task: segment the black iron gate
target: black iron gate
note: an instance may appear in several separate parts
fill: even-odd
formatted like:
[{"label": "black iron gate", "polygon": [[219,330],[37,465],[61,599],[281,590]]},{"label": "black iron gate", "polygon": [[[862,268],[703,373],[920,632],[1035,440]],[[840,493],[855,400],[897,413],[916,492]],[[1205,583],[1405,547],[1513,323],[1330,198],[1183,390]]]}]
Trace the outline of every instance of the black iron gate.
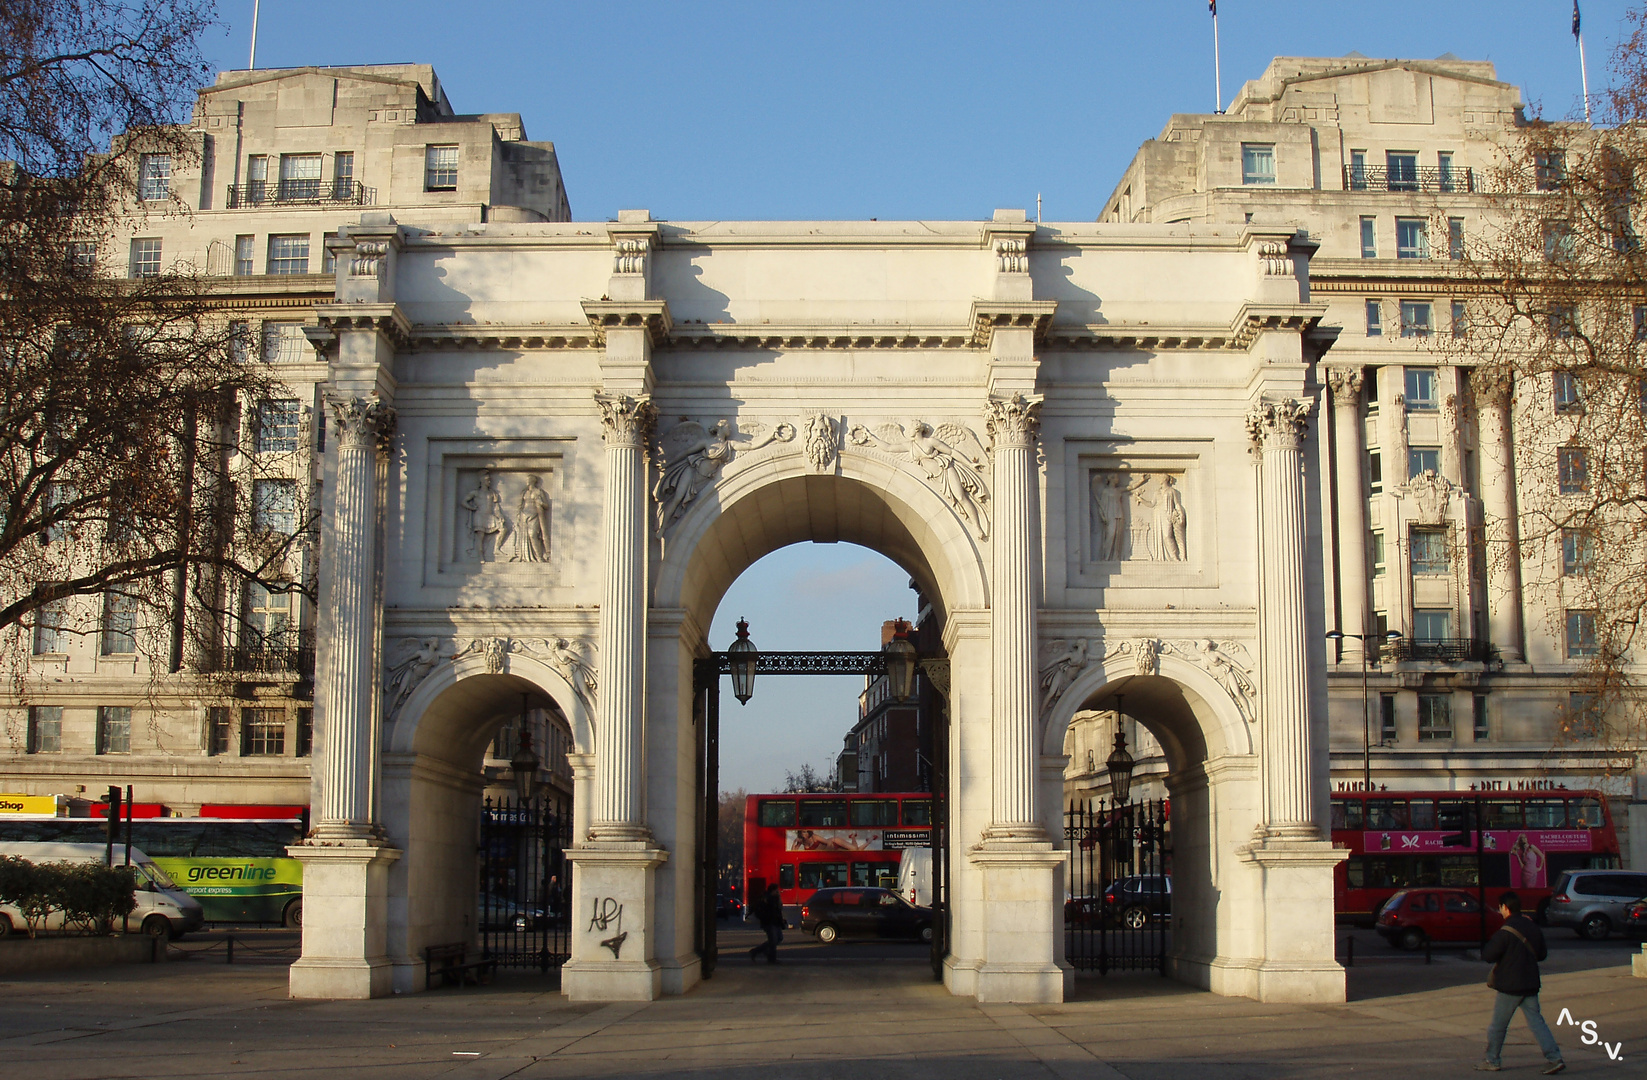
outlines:
[{"label": "black iron gate", "polygon": [[1066,960],[1077,969],[1105,974],[1119,970],[1155,970],[1165,975],[1172,909],[1170,832],[1165,801],[1143,801],[1110,805],[1104,800],[1077,800],[1066,806],[1065,823],[1070,898],[1065,903]]},{"label": "black iron gate", "polygon": [[571,821],[551,812],[542,800],[519,802],[486,800],[481,817],[481,855],[478,912],[480,942],[484,956],[502,967],[531,968],[546,972],[567,962],[570,952],[571,864],[563,854],[571,842]]}]

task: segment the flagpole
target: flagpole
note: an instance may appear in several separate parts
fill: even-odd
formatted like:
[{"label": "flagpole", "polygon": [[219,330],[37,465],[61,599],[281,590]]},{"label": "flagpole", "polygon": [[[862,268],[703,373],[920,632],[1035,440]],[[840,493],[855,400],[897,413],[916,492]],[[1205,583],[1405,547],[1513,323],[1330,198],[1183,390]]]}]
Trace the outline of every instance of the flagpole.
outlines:
[{"label": "flagpole", "polygon": [[1588,88],[1587,69],[1582,32],[1577,35],[1578,50],[1581,64],[1581,81],[1584,100],[1584,108],[1586,123],[1591,123],[1591,109],[1590,96]]},{"label": "flagpole", "polygon": [[250,54],[248,68],[256,69],[256,50],[259,13],[259,0],[254,0],[253,22],[251,36]]},{"label": "flagpole", "polygon": [[1218,23],[1215,3],[1212,9],[1212,20],[1214,32],[1215,58],[1215,114],[1222,114],[1221,69]]}]

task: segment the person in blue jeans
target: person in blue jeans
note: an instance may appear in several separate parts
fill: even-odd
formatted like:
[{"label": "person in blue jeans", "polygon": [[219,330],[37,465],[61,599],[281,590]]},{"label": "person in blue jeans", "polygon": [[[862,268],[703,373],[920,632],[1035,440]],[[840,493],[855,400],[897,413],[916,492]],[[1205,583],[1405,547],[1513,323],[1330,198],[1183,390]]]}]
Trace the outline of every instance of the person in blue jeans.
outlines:
[{"label": "person in blue jeans", "polygon": [[1517,893],[1506,891],[1500,898],[1499,912],[1505,922],[1482,948],[1482,959],[1494,965],[1486,984],[1497,992],[1489,1028],[1485,1058],[1474,1067],[1480,1071],[1500,1071],[1502,1048],[1510,1021],[1517,1010],[1521,1011],[1547,1062],[1544,1074],[1558,1074],[1566,1068],[1561,1052],[1540,1010],[1538,995],[1541,986],[1538,963],[1547,958],[1547,945],[1537,925],[1521,913],[1521,902]]}]

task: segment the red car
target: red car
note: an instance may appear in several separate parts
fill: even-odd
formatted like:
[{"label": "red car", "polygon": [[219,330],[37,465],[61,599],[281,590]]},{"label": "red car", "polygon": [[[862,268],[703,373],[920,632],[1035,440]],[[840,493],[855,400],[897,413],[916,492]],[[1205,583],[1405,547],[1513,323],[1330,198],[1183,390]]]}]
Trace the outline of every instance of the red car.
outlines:
[{"label": "red car", "polygon": [[[1482,938],[1481,906],[1471,892],[1462,889],[1440,888],[1414,888],[1396,892],[1385,904],[1377,916],[1375,928],[1391,945],[1410,950],[1422,948],[1426,941],[1458,943],[1479,943]],[[1491,936],[1504,922],[1495,908],[1486,911],[1485,932]]]}]

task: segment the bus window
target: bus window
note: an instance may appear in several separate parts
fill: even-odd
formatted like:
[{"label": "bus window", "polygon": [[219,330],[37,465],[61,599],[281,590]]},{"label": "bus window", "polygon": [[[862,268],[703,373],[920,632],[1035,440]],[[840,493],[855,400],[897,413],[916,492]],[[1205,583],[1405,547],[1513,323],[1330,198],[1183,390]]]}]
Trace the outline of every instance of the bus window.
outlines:
[{"label": "bus window", "polygon": [[1453,800],[1442,800],[1438,806],[1438,827],[1445,830],[1468,830],[1473,828],[1473,807],[1471,803]]},{"label": "bus window", "polygon": [[875,864],[859,862],[850,863],[850,885],[854,887],[868,887],[876,884],[870,877]]},{"label": "bus window", "polygon": [[845,827],[848,823],[847,801],[843,799],[802,799],[799,803],[799,825],[803,827]]},{"label": "bus window", "polygon": [[800,864],[799,886],[802,890],[841,887],[847,886],[847,862],[807,862]]},{"label": "bus window", "polygon": [[794,800],[767,799],[759,802],[758,815],[759,825],[769,827],[794,827],[796,823],[796,804]]},{"label": "bus window", "polygon": [[1364,887],[1363,864],[1363,856],[1351,854],[1346,862],[1346,883],[1349,888],[1359,889]]},{"label": "bus window", "polygon": [[1343,828],[1351,830],[1361,830],[1363,826],[1363,812],[1364,806],[1362,798],[1357,795],[1346,799],[1341,803],[1343,815]]},{"label": "bus window", "polygon": [[871,800],[861,799],[852,801],[850,805],[851,824],[856,827],[891,827],[897,825],[897,800]]},{"label": "bus window", "polygon": [[898,868],[895,864],[873,864],[874,876],[871,883],[877,887],[888,889],[897,889]]},{"label": "bus window", "polygon": [[1366,803],[1366,829],[1400,829],[1406,827],[1407,815],[1407,805],[1405,800],[1373,799]]},{"label": "bus window", "polygon": [[1569,802],[1569,813],[1572,827],[1599,828],[1603,825],[1602,809],[1598,800],[1591,798],[1579,798]]},{"label": "bus window", "polygon": [[920,799],[907,799],[903,801],[903,824],[907,826],[932,826],[932,800],[927,798]]},{"label": "bus window", "polygon": [[1430,799],[1415,799],[1410,803],[1409,812],[1410,827],[1414,829],[1435,829],[1435,802]]},{"label": "bus window", "polygon": [[1439,877],[1432,883],[1445,887],[1475,887],[1477,883],[1477,861],[1474,854],[1466,856],[1444,856],[1439,859]]},{"label": "bus window", "polygon": [[1566,824],[1566,809],[1564,801],[1559,799],[1536,799],[1526,801],[1524,808],[1526,828],[1564,828]]},{"label": "bus window", "polygon": [[1483,802],[1483,827],[1487,829],[1523,828],[1522,803],[1518,800],[1489,799]]},{"label": "bus window", "polygon": [[795,868],[793,864],[782,864],[779,868],[779,879],[778,883],[781,890],[789,890],[795,888]]}]

